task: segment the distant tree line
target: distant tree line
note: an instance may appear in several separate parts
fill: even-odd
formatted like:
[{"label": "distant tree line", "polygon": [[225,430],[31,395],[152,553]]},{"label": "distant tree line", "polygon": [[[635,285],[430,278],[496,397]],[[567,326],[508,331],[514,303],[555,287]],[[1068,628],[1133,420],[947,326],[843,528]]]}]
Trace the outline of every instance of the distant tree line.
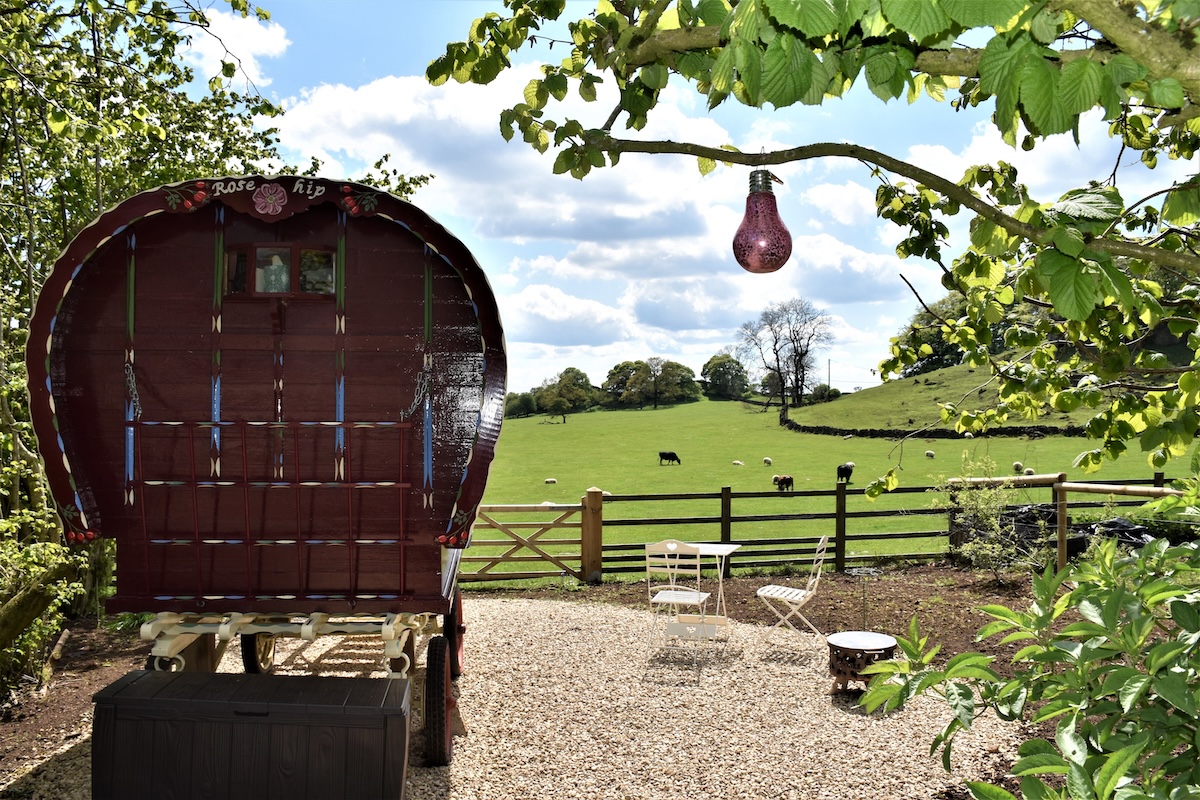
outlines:
[{"label": "distant tree line", "polygon": [[[778,395],[776,373],[769,372],[761,383],[754,385],[744,364],[728,352],[721,352],[711,357],[704,365],[698,381],[693,370],[683,364],[659,357],[621,362],[610,369],[603,383],[596,387],[582,370],[572,367],[528,392],[515,392],[507,394],[505,416],[512,418],[530,416],[541,413],[567,421],[567,415],[595,408],[651,408],[697,401],[703,396],[713,400],[748,400],[756,390],[769,397]],[[825,402],[839,397],[840,391],[818,383],[805,398],[809,402]]]}]

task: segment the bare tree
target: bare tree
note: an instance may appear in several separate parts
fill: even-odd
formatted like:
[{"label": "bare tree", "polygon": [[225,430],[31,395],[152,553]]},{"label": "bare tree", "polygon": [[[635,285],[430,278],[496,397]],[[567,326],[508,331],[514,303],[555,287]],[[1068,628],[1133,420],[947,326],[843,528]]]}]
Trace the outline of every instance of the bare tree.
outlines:
[{"label": "bare tree", "polygon": [[789,369],[789,381],[793,405],[801,405],[808,383],[807,376],[816,366],[815,352],[832,343],[834,339],[829,315],[818,309],[810,302],[801,298],[795,298],[780,304],[780,314],[785,331],[784,336],[788,343],[787,361]]},{"label": "bare tree", "polygon": [[779,391],[781,424],[788,419],[788,407],[801,405],[808,374],[815,367],[815,352],[833,341],[830,317],[802,297],[790,300],[771,304],[754,320],[743,323],[738,329],[736,348],[741,357],[755,360],[767,372],[776,376],[775,384]]}]

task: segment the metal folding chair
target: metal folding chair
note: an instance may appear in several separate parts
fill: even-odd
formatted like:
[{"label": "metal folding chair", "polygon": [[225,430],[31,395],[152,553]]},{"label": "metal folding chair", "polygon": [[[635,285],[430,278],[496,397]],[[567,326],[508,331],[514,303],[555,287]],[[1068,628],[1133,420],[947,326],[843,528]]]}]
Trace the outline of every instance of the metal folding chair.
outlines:
[{"label": "metal folding chair", "polygon": [[769,641],[776,630],[785,626],[798,634],[802,632],[793,622],[801,621],[823,641],[824,636],[803,614],[801,610],[814,596],[818,588],[825,558],[828,541],[827,534],[818,542],[807,584],[804,588],[791,587],[780,585],[769,585],[759,588],[756,594],[775,615],[777,619],[764,634],[764,640]]},{"label": "metal folding chair", "polygon": [[715,618],[709,619],[707,604],[711,594],[701,589],[701,554],[695,545],[671,539],[645,545],[648,598],[652,612],[651,638],[659,648],[689,640],[713,639]]}]

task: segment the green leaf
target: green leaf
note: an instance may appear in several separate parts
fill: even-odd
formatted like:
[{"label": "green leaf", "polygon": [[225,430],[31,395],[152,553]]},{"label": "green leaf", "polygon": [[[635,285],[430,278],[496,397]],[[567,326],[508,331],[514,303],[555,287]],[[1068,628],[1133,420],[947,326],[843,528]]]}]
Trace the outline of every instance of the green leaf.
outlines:
[{"label": "green leaf", "polygon": [[968,781],[967,786],[975,800],[1017,800],[1015,796],[1000,787],[989,784],[978,782]]},{"label": "green leaf", "polygon": [[640,71],[639,76],[644,84],[655,90],[663,90],[667,85],[669,73],[665,65],[657,63],[645,65]]},{"label": "green leaf", "polygon": [[1081,766],[1085,763],[1088,751],[1086,742],[1075,727],[1076,717],[1064,718],[1058,725],[1055,739],[1059,749],[1065,759],[1073,764]]},{"label": "green leaf", "polygon": [[1011,93],[1015,102],[1017,78],[1023,70],[1025,61],[1032,53],[1036,54],[1032,43],[1025,37],[1019,37],[1010,45],[1006,38],[997,36],[988,41],[980,58],[979,68],[980,82],[979,87],[982,92],[999,97]]},{"label": "green leaf", "polygon": [[55,135],[61,134],[67,127],[70,121],[69,115],[65,112],[59,109],[53,109],[48,116],[48,123],[51,133]]},{"label": "green leaf", "polygon": [[1172,641],[1157,644],[1152,647],[1147,655],[1145,660],[1147,672],[1152,675],[1189,650],[1191,646],[1186,642]]},{"label": "green leaf", "polygon": [[1019,95],[1021,104],[1029,118],[1030,123],[1039,135],[1046,136],[1071,130],[1073,117],[1063,106],[1060,101],[1058,88],[1061,78],[1058,70],[1042,57],[1033,57],[1026,59],[1019,77],[1020,84]]},{"label": "green leaf", "polygon": [[1134,82],[1142,80],[1149,72],[1146,67],[1125,53],[1120,53],[1113,56],[1104,67],[1111,80],[1119,87],[1125,87]]},{"label": "green leaf", "polygon": [[1062,67],[1059,88],[1059,96],[1065,111],[1070,114],[1075,115],[1088,111],[1099,102],[1104,75],[1101,65],[1087,58],[1078,58]]},{"label": "green leaf", "polygon": [[721,95],[727,95],[732,92],[735,72],[735,58],[734,47],[724,47],[720,52],[712,69],[710,80],[712,91]]},{"label": "green leaf", "polygon": [[783,32],[770,43],[763,58],[763,70],[761,92],[761,102],[772,104],[776,108],[787,107],[801,100],[808,92],[812,83],[814,68],[820,64],[815,55],[789,33]]},{"label": "green leaf", "polygon": [[1078,258],[1086,248],[1082,233],[1076,228],[1056,227],[1053,232],[1052,240],[1056,248],[1064,254],[1073,258]]},{"label": "green leaf", "polygon": [[974,693],[970,686],[960,683],[952,683],[947,686],[946,693],[946,699],[948,704],[954,712],[961,725],[969,728],[973,717],[975,705]]},{"label": "green leaf", "polygon": [[1118,692],[1118,699],[1123,710],[1127,713],[1135,706],[1151,683],[1150,675],[1140,674],[1135,677],[1129,678],[1125,684],[1121,686]]},{"label": "green leaf", "polygon": [[1044,250],[1036,257],[1036,269],[1049,288],[1052,303],[1057,312],[1068,319],[1079,321],[1086,320],[1101,299],[1098,276],[1086,268],[1084,263],[1071,258],[1055,250]]},{"label": "green leaf", "polygon": [[1172,188],[1162,206],[1162,220],[1184,227],[1193,225],[1200,221],[1200,186],[1190,183],[1183,186]]},{"label": "green leaf", "polygon": [[715,160],[703,157],[698,157],[697,161],[699,170],[701,175],[707,175],[714,171],[716,167],[716,162]]},{"label": "green leaf", "polygon": [[940,0],[940,5],[945,14],[964,27],[971,28],[1001,26],[1008,22],[1022,10],[1026,4],[1023,0]]},{"label": "green leaf", "polygon": [[1176,600],[1170,604],[1171,614],[1176,623],[1184,630],[1190,633],[1200,632],[1200,611],[1195,604],[1181,600]]},{"label": "green leaf", "polygon": [[950,20],[938,4],[927,2],[912,2],[912,0],[882,0],[882,9],[885,16],[894,27],[909,34],[919,42],[943,33],[950,27]]},{"label": "green leaf", "polygon": [[1186,102],[1186,97],[1182,87],[1178,80],[1174,78],[1168,77],[1153,81],[1150,85],[1150,98],[1153,104],[1162,108],[1171,109],[1181,108]]},{"label": "green leaf", "polygon": [[1036,753],[1018,759],[1011,769],[1012,774],[1016,776],[1035,774],[1065,774],[1068,769],[1068,762],[1057,752],[1049,753]]},{"label": "green leaf", "polygon": [[1046,784],[1036,777],[1030,776],[1021,778],[1020,787],[1024,800],[1060,800],[1060,795],[1055,791],[1046,786]]},{"label": "green leaf", "polygon": [[1195,699],[1189,687],[1186,675],[1181,672],[1168,672],[1159,676],[1155,676],[1152,681],[1153,690],[1161,697],[1177,709],[1192,717],[1197,716],[1197,708]]},{"label": "green leaf", "polygon": [[730,46],[735,50],[735,64],[737,68],[739,78],[746,92],[748,100],[747,105],[757,106],[761,105],[761,87],[763,67],[763,55],[756,45],[744,40],[739,40]]},{"label": "green leaf", "polygon": [[1136,763],[1137,759],[1145,747],[1148,740],[1144,739],[1139,742],[1131,744],[1108,755],[1104,763],[1096,774],[1095,783],[1099,800],[1108,800],[1113,794],[1121,781]]},{"label": "green leaf", "polygon": [[765,0],[765,4],[771,17],[783,25],[800,31],[808,37],[822,37],[834,32],[838,24],[838,15],[833,0]]},{"label": "green leaf", "polygon": [[1072,763],[1069,768],[1066,781],[1068,791],[1072,800],[1096,800],[1096,795],[1090,776],[1082,764]]},{"label": "green leaf", "polygon": [[1083,189],[1076,189],[1066,192],[1051,208],[1052,212],[1079,220],[1093,220],[1108,223],[1118,218],[1123,211],[1123,201],[1118,191],[1110,187],[1094,187]]}]

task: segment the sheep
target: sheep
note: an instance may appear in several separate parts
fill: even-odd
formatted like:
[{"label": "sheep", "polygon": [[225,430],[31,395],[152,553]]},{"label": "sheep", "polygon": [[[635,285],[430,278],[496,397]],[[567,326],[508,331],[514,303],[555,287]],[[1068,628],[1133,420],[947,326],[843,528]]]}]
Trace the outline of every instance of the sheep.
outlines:
[{"label": "sheep", "polygon": [[773,462],[771,458],[769,457],[764,457],[763,460],[764,465],[769,466],[771,466]]},{"label": "sheep", "polygon": [[935,452],[932,450],[926,450],[925,453],[925,457],[929,459],[931,459],[935,458]]},{"label": "sheep", "polygon": [[1019,474],[1023,472],[1025,468],[1021,461],[1014,461],[1012,464],[1012,469],[1015,474]]},{"label": "sheep", "polygon": [[775,484],[779,491],[789,491],[794,489],[794,480],[792,476],[788,475],[778,475],[773,477],[772,481]]},{"label": "sheep", "polygon": [[735,466],[743,466],[744,462],[740,460],[733,460],[732,463]]},{"label": "sheep", "polygon": [[1035,474],[1035,470],[1032,468],[1025,468],[1024,472],[1022,473],[1026,476],[1031,476]]},{"label": "sheep", "polygon": [[855,466],[853,461],[839,465],[836,470],[837,474],[837,482],[844,482],[848,484],[850,483],[853,470]]},{"label": "sheep", "polygon": [[974,438],[974,434],[973,433],[968,431],[964,433],[964,438],[968,439],[972,439]]},{"label": "sheep", "polygon": [[548,478],[543,482],[546,484],[556,484],[557,482],[556,478]]}]

